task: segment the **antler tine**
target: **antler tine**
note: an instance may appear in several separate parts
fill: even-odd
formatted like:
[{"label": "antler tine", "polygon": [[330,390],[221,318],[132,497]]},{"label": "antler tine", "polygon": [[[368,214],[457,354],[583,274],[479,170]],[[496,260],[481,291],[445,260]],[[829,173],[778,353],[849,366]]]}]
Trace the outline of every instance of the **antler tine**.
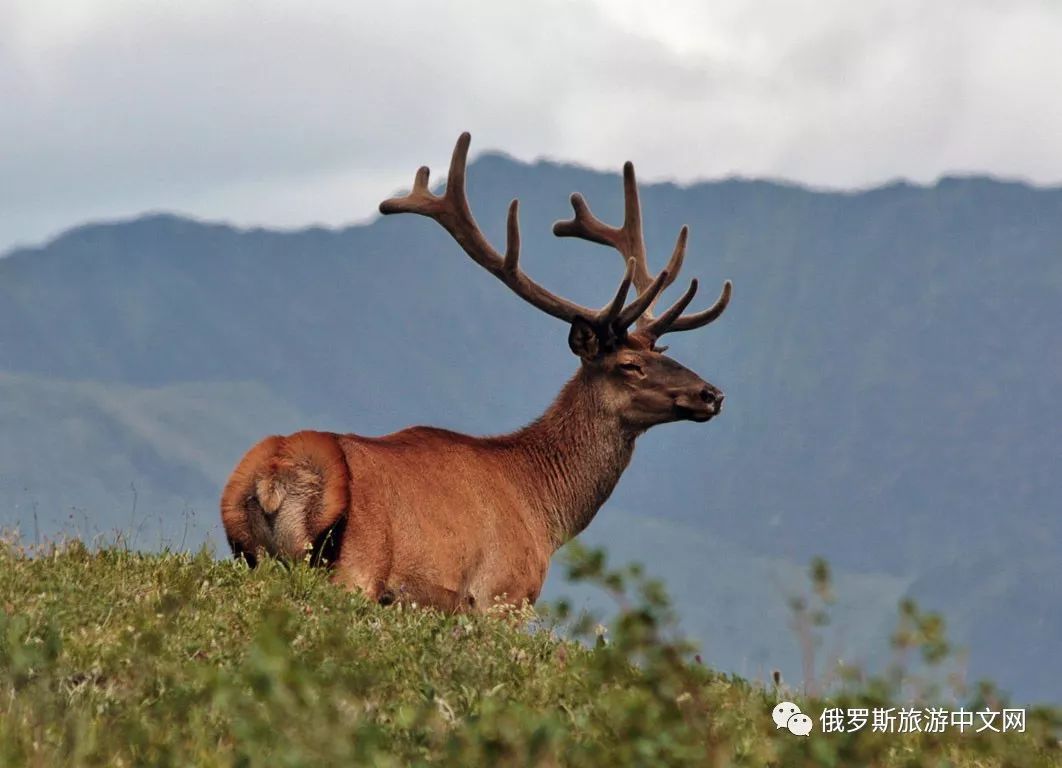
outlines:
[{"label": "antler tine", "polygon": [[[688,236],[688,226],[684,225],[680,230],[673,252],[665,269],[668,276],[661,288],[660,294],[674,282],[683,264]],[[655,321],[652,311],[659,296],[650,302],[645,311],[636,319],[636,328],[641,329],[651,326]]]},{"label": "antler tine", "polygon": [[644,291],[652,281],[648,268],[646,248],[643,233],[639,193],[633,163],[627,160],[623,167],[624,207],[624,222],[619,231],[625,237],[628,250],[631,256],[635,258],[639,269],[636,275],[636,285],[639,291]]},{"label": "antler tine", "polygon": [[470,133],[466,131],[459,136],[453,152],[448,172],[444,198],[456,209],[455,213],[461,214],[465,218],[472,220],[471,212],[467,197],[465,186],[465,179],[468,153],[471,139]]},{"label": "antler tine", "polygon": [[382,214],[388,214],[410,212],[432,217],[436,213],[442,198],[432,193],[428,186],[430,171],[427,166],[421,166],[416,172],[412,190],[408,195],[387,199],[380,204],[379,209]]},{"label": "antler tine", "polygon": [[[654,340],[668,332],[689,330],[701,327],[708,324],[720,316],[726,308],[731,297],[732,285],[731,280],[726,280],[720,296],[712,307],[688,316],[683,316],[682,313],[693,299],[698,287],[698,281],[694,279],[684,295],[659,317],[655,319],[650,318],[648,322],[639,321],[639,328]],[[682,226],[668,269],[681,266],[688,238],[688,226]]]},{"label": "antler tine", "polygon": [[[633,284],[638,291],[644,293],[653,283],[653,277],[649,271],[643,232],[639,194],[633,162],[627,161],[623,168],[624,206],[624,219],[622,227],[614,227],[605,223],[594,215],[582,195],[575,193],[570,199],[573,210],[573,218],[556,222],[553,227],[554,234],[559,237],[576,237],[600,244],[611,246],[619,252],[625,261],[631,259],[635,261]],[[677,276],[683,260],[686,236],[680,232],[680,241],[667,266],[668,277],[663,285],[663,289],[667,288]],[[643,327],[653,320],[652,309],[655,303],[655,297],[637,319],[637,327]]]},{"label": "antler tine", "polygon": [[666,269],[661,271],[658,275],[623,311],[617,319],[615,325],[619,328],[625,329],[642,317],[663,290],[665,285],[669,282],[670,275]]},{"label": "antler tine", "polygon": [[629,259],[627,264],[624,276],[612,301],[598,312],[598,320],[603,326],[612,327],[620,315],[624,307],[632,281],[635,266],[634,259]]},{"label": "antler tine", "polygon": [[584,307],[554,294],[527,277],[519,268],[520,235],[517,200],[510,204],[507,217],[507,243],[504,256],[497,252],[482,233],[472,214],[465,189],[466,167],[471,135],[465,131],[458,139],[453,152],[447,178],[446,189],[442,195],[433,194],[428,187],[429,172],[427,167],[420,168],[415,177],[413,188],[407,195],[391,198],[381,203],[379,207],[382,214],[414,213],[434,219],[455,239],[472,259],[508,286],[515,294],[542,311],[570,323],[577,317],[599,322],[603,316],[602,312]]},{"label": "antler tine", "polygon": [[653,338],[658,338],[666,332],[668,328],[681,314],[693,299],[698,289],[698,280],[693,278],[687,291],[670,307],[662,314],[644,327],[644,332]]},{"label": "antler tine", "polygon": [[672,254],[665,269],[669,272],[670,278],[665,288],[669,286],[676,279],[684,261],[689,231],[688,225],[683,225],[680,229]]},{"label": "antler tine", "polygon": [[726,280],[719,297],[712,307],[697,313],[686,316],[680,316],[660,331],[658,335],[664,333],[691,330],[702,327],[712,322],[720,316],[729,304],[732,292],[732,284],[731,280]]},{"label": "antler tine", "polygon": [[618,229],[605,224],[591,212],[588,205],[582,195],[577,192],[570,195],[570,201],[574,214],[571,220],[561,220],[554,223],[552,231],[556,237],[576,237],[600,244],[616,247],[618,240]]},{"label": "antler tine", "polygon": [[416,172],[413,187],[410,193],[404,196],[391,198],[382,202],[379,207],[382,214],[405,213],[415,213],[433,218],[449,213],[472,219],[465,189],[465,173],[470,142],[470,134],[464,131],[458,139],[453,152],[448,172],[446,188],[441,196],[431,192],[429,186],[430,171],[428,166],[421,166]]},{"label": "antler tine", "polygon": [[632,163],[628,161],[623,167],[624,201],[624,221],[622,227],[613,227],[595,216],[581,193],[571,194],[570,200],[573,210],[573,219],[556,221],[552,232],[559,237],[574,237],[613,247],[625,260],[635,259],[634,284],[638,291],[644,291],[652,282],[652,277],[649,273],[642,230],[640,205],[636,180]]},{"label": "antler tine", "polygon": [[513,199],[510,203],[507,215],[507,243],[503,263],[503,270],[507,273],[515,273],[518,269],[519,254],[521,241],[518,214],[519,203],[518,199]]}]

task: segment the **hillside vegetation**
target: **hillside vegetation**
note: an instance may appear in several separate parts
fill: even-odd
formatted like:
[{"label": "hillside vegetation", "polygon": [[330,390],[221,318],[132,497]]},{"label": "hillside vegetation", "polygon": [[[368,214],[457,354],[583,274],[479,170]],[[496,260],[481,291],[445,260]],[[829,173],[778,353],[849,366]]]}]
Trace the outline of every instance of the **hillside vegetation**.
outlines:
[{"label": "hillside vegetation", "polygon": [[[487,616],[450,616],[420,609],[377,606],[330,586],[321,570],[268,563],[252,572],[241,563],[216,560],[209,554],[141,554],[121,547],[93,551],[76,542],[31,556],[12,544],[0,549],[0,765],[126,765],[521,765],[976,766],[1057,766],[1062,757],[1058,747],[1058,713],[1030,712],[1025,734],[813,734],[805,739],[775,728],[769,713],[780,696],[791,697],[812,714],[823,705],[786,690],[772,691],[709,670],[670,631],[671,615],[659,586],[642,578],[637,568],[610,572],[599,553],[576,549],[570,556],[570,575],[597,585],[620,600],[624,608],[606,633],[586,619],[565,622],[572,639],[562,639],[532,612],[496,609]],[[887,680],[850,678],[830,704],[875,706],[898,694]],[[914,613],[912,642],[931,654],[943,648],[938,624]],[[564,606],[556,607],[552,621],[564,618]]]}]

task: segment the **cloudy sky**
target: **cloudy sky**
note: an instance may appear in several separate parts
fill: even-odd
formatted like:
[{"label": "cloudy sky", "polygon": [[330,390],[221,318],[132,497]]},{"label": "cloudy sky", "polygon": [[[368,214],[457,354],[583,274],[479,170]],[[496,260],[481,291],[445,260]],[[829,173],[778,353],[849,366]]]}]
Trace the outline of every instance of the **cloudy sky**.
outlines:
[{"label": "cloudy sky", "polygon": [[925,182],[949,172],[983,172],[1050,185],[1062,181],[1062,0],[763,0],[577,0],[542,2],[279,0],[0,0],[0,250],[40,241],[77,222],[163,209],[240,223],[285,226],[362,221],[424,161],[441,168],[459,131],[472,130],[475,147],[501,149],[521,159],[549,157],[607,169],[633,158],[642,177],[685,181],[736,174],[789,179],[826,187],[863,187],[899,177]]}]

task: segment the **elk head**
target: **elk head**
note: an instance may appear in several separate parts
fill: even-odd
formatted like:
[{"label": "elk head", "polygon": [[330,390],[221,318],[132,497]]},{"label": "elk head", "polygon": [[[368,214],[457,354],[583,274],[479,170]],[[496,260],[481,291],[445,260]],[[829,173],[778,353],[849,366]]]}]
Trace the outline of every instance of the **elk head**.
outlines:
[{"label": "elk head", "polygon": [[[630,161],[624,167],[625,218],[622,227],[612,227],[596,218],[580,194],[572,194],[573,219],[556,222],[552,232],[559,237],[576,237],[615,248],[626,263],[625,273],[612,300],[600,309],[587,308],[556,295],[529,278],[519,267],[520,239],[517,199],[509,203],[506,250],[502,255],[491,246],[473,218],[465,190],[465,176],[470,137],[467,132],[459,136],[451,161],[445,191],[439,196],[429,190],[429,168],[419,168],[410,194],[385,200],[380,206],[381,214],[416,213],[436,220],[462,247],[469,256],[531,305],[570,324],[569,346],[582,362],[582,376],[597,391],[603,408],[615,415],[626,428],[637,433],[659,423],[682,420],[706,422],[721,411],[723,392],[663,353],[667,349],[656,344],[665,333],[698,329],[719,317],[730,301],[732,282],[725,281],[720,297],[711,308],[688,315],[683,314],[699,288],[695,278],[682,297],[656,318],[652,309],[663,290],[676,279],[685,255],[689,228],[683,226],[668,264],[654,279],[648,269],[636,179]],[[638,295],[628,303],[627,298],[633,283]]]}]

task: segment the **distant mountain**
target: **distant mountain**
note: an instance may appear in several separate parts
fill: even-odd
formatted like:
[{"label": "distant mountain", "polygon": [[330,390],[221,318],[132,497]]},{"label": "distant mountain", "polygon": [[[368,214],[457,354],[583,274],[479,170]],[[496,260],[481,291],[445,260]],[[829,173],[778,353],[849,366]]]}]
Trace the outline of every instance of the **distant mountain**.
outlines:
[{"label": "distant mountain", "polygon": [[[990,675],[1021,698],[1062,700],[1062,691],[1041,672],[1041,659],[1062,655],[1062,478],[1062,191],[978,178],[946,178],[930,188],[899,183],[858,193],[827,193],[760,181],[646,185],[642,194],[651,259],[661,266],[682,223],[693,225],[686,275],[701,277],[704,307],[726,276],[736,284],[727,315],[706,330],[669,337],[674,356],[727,391],[727,410],[716,422],[662,426],[642,437],[631,468],[587,536],[667,577],[688,627],[704,640],[709,659],[731,669],[782,666],[789,679],[799,679],[798,648],[770,612],[750,611],[752,605],[778,604],[779,591],[818,553],[833,563],[859,596],[845,620],[879,628],[906,589],[947,614],[971,651],[971,676]],[[376,435],[419,422],[486,434],[514,429],[539,414],[575,367],[560,323],[527,307],[466,257],[434,223],[414,217],[393,217],[346,229],[271,233],[153,214],[133,221],[77,227],[41,248],[19,249],[0,261],[0,517],[32,538],[72,525],[94,532],[140,527],[142,545],[222,543],[215,502],[221,485],[241,453],[262,435],[308,426]],[[525,269],[543,283],[583,303],[603,304],[620,276],[620,259],[605,248],[551,237],[551,221],[568,215],[567,195],[579,189],[603,217],[619,219],[622,192],[616,176],[548,163],[528,165],[488,153],[469,170],[473,208],[486,233],[501,243],[507,201],[521,198]],[[871,654],[870,638],[860,631],[847,634],[854,655]]]}]

